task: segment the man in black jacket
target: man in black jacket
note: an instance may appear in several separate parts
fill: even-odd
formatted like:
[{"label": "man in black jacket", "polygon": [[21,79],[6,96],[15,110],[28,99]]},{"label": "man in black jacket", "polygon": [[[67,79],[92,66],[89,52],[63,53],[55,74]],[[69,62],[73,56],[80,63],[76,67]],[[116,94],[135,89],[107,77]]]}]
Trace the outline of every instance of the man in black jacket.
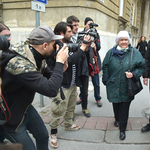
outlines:
[{"label": "man in black jacket", "polygon": [[[101,70],[101,62],[99,54],[99,50],[101,49],[100,42],[100,37],[98,33],[98,37],[96,41],[92,42],[90,47],[89,48],[89,58],[86,59],[91,59],[91,56],[92,56],[92,65],[90,65],[89,70],[90,75],[92,79],[92,81],[94,88],[94,96],[98,107],[101,107],[102,105],[100,93],[100,88],[99,77],[99,73]],[[89,79],[88,76],[85,75],[81,78],[84,78],[84,80],[81,80],[84,82],[82,86],[81,91],[79,95],[80,99],[77,101],[77,105],[82,104],[82,110],[84,114],[86,117],[90,117],[91,115],[88,109],[87,110],[88,99],[87,101],[88,92],[87,94],[88,85],[87,83]],[[93,19],[89,18],[91,17],[86,17],[84,23],[85,27],[83,32],[88,32],[88,31],[90,28],[90,23],[93,23]],[[88,63],[90,63],[89,61]]]},{"label": "man in black jacket", "polygon": [[[146,56],[145,54],[146,67],[145,71],[143,75],[143,79],[144,77],[143,81],[145,85],[148,85],[148,78],[150,78],[150,39],[147,46]],[[143,132],[149,132],[150,130],[150,117],[149,119],[149,123],[141,129],[141,132],[145,133]]]},{"label": "man in black jacket", "polygon": [[[14,57],[9,61],[1,75],[2,79],[2,92],[5,99],[10,109],[11,114],[11,118],[5,124],[1,126],[3,130],[2,132],[5,137],[13,143],[21,143],[24,150],[48,150],[48,140],[49,138],[47,130],[41,118],[38,113],[35,109],[31,104],[34,98],[35,92],[37,92],[41,94],[49,97],[53,97],[57,95],[58,90],[61,85],[63,77],[63,73],[64,63],[68,57],[68,48],[65,46],[59,51],[56,57],[56,63],[53,72],[50,71],[45,62],[45,58],[49,57],[54,49],[55,40],[63,38],[63,36],[59,36],[54,34],[51,28],[45,25],[36,28],[32,30],[27,41],[21,42],[15,45],[13,45],[12,49],[21,55],[23,55],[23,57],[18,56]],[[28,134],[27,130],[32,134],[36,141],[36,147]],[[4,119],[4,114],[0,111],[0,119]]]},{"label": "man in black jacket", "polygon": [[[52,113],[51,114],[51,121],[50,125],[51,129],[50,140],[50,145],[52,148],[56,148],[58,147],[57,134],[57,129],[59,126],[59,122],[62,117],[63,117],[64,122],[64,126],[65,130],[73,130],[75,131],[80,129],[80,126],[73,124],[72,119],[73,113],[75,108],[77,97],[77,90],[75,82],[76,82],[76,64],[81,56],[82,56],[84,52],[89,45],[82,42],[81,47],[79,48],[77,48],[77,52],[69,52],[69,56],[67,62],[65,63],[68,63],[68,67],[66,71],[64,72],[63,76],[63,80],[61,86],[63,91],[64,97],[63,99],[61,95],[62,93],[63,92],[59,91],[56,97],[52,99],[51,109]],[[70,41],[72,34],[72,25],[65,22],[60,22],[55,26],[54,31],[54,33],[57,35],[63,35],[64,37],[65,38],[56,41],[60,46],[66,43],[70,43]],[[90,37],[85,35],[84,40],[90,42]]]}]

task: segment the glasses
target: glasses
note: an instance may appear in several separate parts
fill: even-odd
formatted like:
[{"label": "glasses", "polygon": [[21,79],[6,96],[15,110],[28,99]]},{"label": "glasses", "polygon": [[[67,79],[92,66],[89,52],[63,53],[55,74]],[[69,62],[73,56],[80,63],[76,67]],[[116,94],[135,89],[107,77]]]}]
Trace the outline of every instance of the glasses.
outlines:
[{"label": "glasses", "polygon": [[74,26],[79,26],[79,24],[74,24],[76,25],[71,25]]}]

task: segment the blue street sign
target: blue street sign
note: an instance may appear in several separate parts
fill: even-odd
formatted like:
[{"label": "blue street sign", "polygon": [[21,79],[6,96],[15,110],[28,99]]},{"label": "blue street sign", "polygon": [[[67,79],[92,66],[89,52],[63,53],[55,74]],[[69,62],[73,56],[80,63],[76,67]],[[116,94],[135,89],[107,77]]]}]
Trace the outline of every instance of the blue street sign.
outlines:
[{"label": "blue street sign", "polygon": [[46,4],[47,4],[47,0],[35,0],[40,2]]}]

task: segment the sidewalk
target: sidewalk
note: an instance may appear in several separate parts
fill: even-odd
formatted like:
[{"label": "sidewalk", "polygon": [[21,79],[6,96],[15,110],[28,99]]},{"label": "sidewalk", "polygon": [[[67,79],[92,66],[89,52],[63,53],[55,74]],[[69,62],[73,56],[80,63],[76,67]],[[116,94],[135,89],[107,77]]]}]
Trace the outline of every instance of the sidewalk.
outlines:
[{"label": "sidewalk", "polygon": [[[74,123],[81,126],[81,130],[77,131],[65,131],[63,128],[63,118],[60,122],[60,127],[58,133],[58,138],[59,146],[58,150],[80,150],[84,149],[91,150],[95,149],[104,150],[147,150],[150,146],[150,132],[146,133],[141,133],[141,128],[147,124],[148,120],[142,116],[142,110],[150,106],[149,98],[148,87],[144,86],[142,92],[137,95],[135,99],[132,103],[130,109],[129,117],[126,134],[126,138],[123,142],[119,138],[119,132],[118,128],[114,127],[114,119],[113,115],[112,104],[108,102],[106,95],[106,91],[105,87],[101,82],[101,93],[103,106],[101,108],[97,107],[94,97],[93,86],[90,80],[89,85],[88,107],[91,114],[91,118],[86,118],[82,113],[80,105],[77,105],[75,111],[75,119]],[[39,108],[39,100],[38,95],[36,95],[34,104],[33,104],[38,111],[42,118],[49,132],[51,131],[49,125],[51,118],[51,108],[50,110],[51,99],[44,97],[45,108]]]}]

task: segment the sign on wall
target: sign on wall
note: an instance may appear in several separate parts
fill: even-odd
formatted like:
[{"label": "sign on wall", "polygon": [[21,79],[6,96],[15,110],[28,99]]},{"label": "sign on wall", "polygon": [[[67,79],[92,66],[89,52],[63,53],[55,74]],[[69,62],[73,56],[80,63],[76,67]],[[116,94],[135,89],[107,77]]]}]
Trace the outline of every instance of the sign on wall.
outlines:
[{"label": "sign on wall", "polygon": [[104,0],[100,0],[100,2],[104,3]]},{"label": "sign on wall", "polygon": [[40,2],[46,4],[47,4],[47,0],[35,0]]},{"label": "sign on wall", "polygon": [[39,2],[33,1],[31,1],[31,9],[34,10],[38,11],[45,12],[45,4]]}]

